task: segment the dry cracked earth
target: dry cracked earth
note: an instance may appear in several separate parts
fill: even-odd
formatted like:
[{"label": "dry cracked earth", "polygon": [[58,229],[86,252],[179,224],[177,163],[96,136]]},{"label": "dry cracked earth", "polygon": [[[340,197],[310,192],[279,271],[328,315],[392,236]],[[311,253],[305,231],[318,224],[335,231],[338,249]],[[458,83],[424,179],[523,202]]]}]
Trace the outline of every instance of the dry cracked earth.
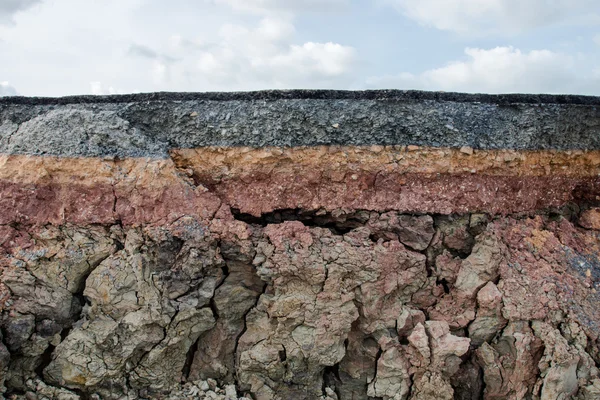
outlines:
[{"label": "dry cracked earth", "polygon": [[[600,180],[600,153],[596,150],[513,150],[399,145],[263,147],[202,147],[169,149],[167,157],[78,156],[21,154],[6,143],[0,168],[0,391],[7,399],[257,399],[387,400],[474,399],[589,400],[600,398]],[[13,130],[4,120],[5,143],[29,135],[26,121]],[[100,122],[84,113],[79,125],[96,127]],[[185,117],[198,118],[193,108]]]}]

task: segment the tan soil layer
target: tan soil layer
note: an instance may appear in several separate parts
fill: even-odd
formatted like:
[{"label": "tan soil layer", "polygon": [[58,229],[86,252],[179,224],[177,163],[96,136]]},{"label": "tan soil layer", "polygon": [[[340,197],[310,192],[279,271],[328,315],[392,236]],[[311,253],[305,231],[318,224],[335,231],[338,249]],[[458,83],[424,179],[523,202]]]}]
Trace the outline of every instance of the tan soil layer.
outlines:
[{"label": "tan soil layer", "polygon": [[128,158],[123,160],[108,158],[68,158],[8,155],[0,157],[1,225],[16,222],[37,224],[70,222],[80,224],[121,222],[128,225],[170,222],[184,215],[194,215],[204,219],[214,215],[222,201],[241,212],[258,216],[278,209],[331,210],[343,208],[379,211],[392,210],[414,213],[435,213],[486,212],[494,214],[518,213],[559,206],[574,200],[595,200],[600,193],[600,151],[481,151],[468,148],[456,149],[421,148],[406,146],[324,146],[288,148],[220,148],[212,147],[171,151],[171,159]]}]

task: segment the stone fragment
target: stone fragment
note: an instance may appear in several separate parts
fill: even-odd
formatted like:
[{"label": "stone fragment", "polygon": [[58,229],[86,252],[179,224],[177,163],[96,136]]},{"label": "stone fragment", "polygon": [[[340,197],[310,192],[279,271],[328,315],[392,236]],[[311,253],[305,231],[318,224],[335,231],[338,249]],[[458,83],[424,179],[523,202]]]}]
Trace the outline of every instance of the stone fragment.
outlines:
[{"label": "stone fragment", "polygon": [[449,382],[443,378],[441,374],[433,372],[425,372],[419,379],[415,380],[411,400],[454,400],[454,390]]},{"label": "stone fragment", "polygon": [[392,347],[383,352],[377,363],[377,374],[374,379],[368,386],[368,396],[384,398],[382,400],[403,400],[407,399],[410,391],[410,376],[408,370],[408,363],[397,347]]},{"label": "stone fragment", "polygon": [[462,261],[459,257],[455,257],[451,255],[451,253],[446,250],[443,250],[443,253],[439,255],[435,258],[435,270],[436,276],[439,281],[444,281],[449,285],[453,286],[455,282],[462,263]]},{"label": "stone fragment", "polygon": [[450,329],[448,323],[444,321],[426,321],[425,326],[429,339],[429,343],[431,350],[431,365],[430,369],[443,372],[448,376],[451,376],[457,372],[462,360],[459,358],[469,351],[470,343],[470,339],[462,337],[455,336],[450,333]]},{"label": "stone fragment", "polygon": [[477,294],[477,315],[474,321],[468,326],[469,336],[474,346],[478,346],[485,342],[491,341],[497,333],[501,331],[507,323],[507,320],[502,317],[502,295],[495,284],[489,281]]},{"label": "stone fragment", "polygon": [[436,217],[436,225],[441,233],[441,239],[444,245],[450,249],[457,251],[463,254],[468,254],[470,253],[474,243],[474,239],[469,230],[469,215],[449,215],[447,216],[440,216]]},{"label": "stone fragment", "polygon": [[463,262],[460,269],[455,283],[456,291],[467,298],[475,298],[477,293],[487,282],[495,280],[499,277],[499,267],[503,260],[504,246],[492,233],[486,233],[478,237],[475,245],[471,253]]},{"label": "stone fragment", "polygon": [[6,388],[4,385],[10,361],[10,354],[8,350],[4,344],[0,340],[0,396],[5,392]]},{"label": "stone fragment", "polygon": [[592,208],[582,212],[578,221],[581,226],[587,229],[600,230],[600,208]]},{"label": "stone fragment", "polygon": [[16,315],[11,317],[4,326],[5,332],[5,342],[9,350],[13,352],[20,350],[21,346],[28,340],[33,333],[35,328],[35,316],[30,314],[25,315]]},{"label": "stone fragment", "polygon": [[479,214],[475,213],[470,215],[469,224],[469,230],[471,234],[475,237],[484,232],[491,218],[486,214]]},{"label": "stone fragment", "polygon": [[387,240],[398,240],[405,245],[413,249],[420,251],[425,250],[430,243],[435,233],[433,218],[428,215],[416,216],[399,214],[395,212],[389,212],[381,214],[376,214],[370,218],[366,225],[371,231],[375,238],[383,238]]},{"label": "stone fragment", "polygon": [[431,361],[431,350],[429,344],[429,338],[427,334],[424,326],[422,323],[418,323],[415,327],[412,332],[408,337],[408,341],[419,353],[421,357],[422,361],[420,367],[425,367],[429,365]]},{"label": "stone fragment", "polygon": [[592,400],[600,398],[600,379],[594,379],[592,383],[586,386],[585,386],[580,389],[580,396],[582,400]]},{"label": "stone fragment", "polygon": [[133,388],[145,388],[150,391],[157,392],[168,388],[182,379],[182,373],[186,360],[184,356],[203,333],[214,327],[215,321],[212,311],[208,308],[197,309],[193,308],[179,310],[166,329],[166,335],[163,340],[141,359],[130,377],[130,383]]},{"label": "stone fragment", "polygon": [[484,399],[495,399],[508,398],[508,394],[510,390],[509,383],[504,381],[504,375],[506,375],[498,353],[489,344],[484,342],[477,350],[478,361],[484,370],[484,378],[485,386]]},{"label": "stone fragment", "polygon": [[483,378],[486,384],[484,395],[484,399],[526,398],[536,391],[535,386],[538,381],[539,372],[538,363],[542,354],[543,346],[541,341],[533,335],[533,332],[527,323],[517,322],[511,323],[504,329],[499,340],[491,345],[485,342],[476,350],[476,360],[483,370]]},{"label": "stone fragment", "polygon": [[400,242],[416,250],[422,251],[426,249],[430,242],[435,232],[433,225],[433,219],[429,215],[419,216],[402,215],[398,217],[399,225],[397,232]]},{"label": "stone fragment", "polygon": [[463,146],[460,148],[460,152],[467,155],[472,155],[474,151],[472,147],[467,146]]},{"label": "stone fragment", "polygon": [[414,309],[408,307],[404,307],[401,313],[398,317],[396,323],[396,329],[399,336],[407,336],[413,329],[417,324],[421,323],[421,324],[425,323],[426,318],[424,313],[422,311]]},{"label": "stone fragment", "polygon": [[541,391],[540,400],[547,400],[564,398],[568,398],[574,395],[579,390],[578,371],[578,366],[582,360],[582,355],[585,356],[585,352],[581,353],[576,348],[572,348],[559,331],[547,323],[539,321],[533,321],[532,326],[535,333],[544,343],[544,354],[539,364],[543,379],[543,383]]},{"label": "stone fragment", "polygon": [[452,329],[460,329],[465,328],[476,318],[476,303],[475,299],[467,297],[455,290],[453,290],[448,294],[444,294],[442,298],[432,307],[428,309],[430,319],[438,321],[446,321]]}]

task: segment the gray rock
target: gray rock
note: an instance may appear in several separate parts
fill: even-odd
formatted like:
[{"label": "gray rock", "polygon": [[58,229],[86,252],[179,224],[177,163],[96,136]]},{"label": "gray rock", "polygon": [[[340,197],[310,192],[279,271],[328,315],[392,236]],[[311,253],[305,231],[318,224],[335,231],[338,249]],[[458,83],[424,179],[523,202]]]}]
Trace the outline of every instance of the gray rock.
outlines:
[{"label": "gray rock", "polygon": [[598,98],[581,96],[489,95],[392,91],[347,92],[333,91],[285,91],[279,92],[229,93],[149,94],[107,97],[79,97],[52,99],[0,98],[0,153],[70,156],[167,157],[169,149],[205,146],[235,146],[370,145],[412,145],[460,148],[465,146],[477,149],[600,149],[600,139],[597,134],[600,115]]}]

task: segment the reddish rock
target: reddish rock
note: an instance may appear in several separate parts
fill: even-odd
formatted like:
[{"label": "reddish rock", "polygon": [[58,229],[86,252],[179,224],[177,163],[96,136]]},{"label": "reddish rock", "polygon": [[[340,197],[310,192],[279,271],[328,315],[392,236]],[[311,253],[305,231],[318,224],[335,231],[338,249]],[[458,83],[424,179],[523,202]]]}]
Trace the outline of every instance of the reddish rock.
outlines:
[{"label": "reddish rock", "polygon": [[592,208],[582,212],[579,220],[579,224],[584,228],[596,230],[600,230],[600,208]]}]

